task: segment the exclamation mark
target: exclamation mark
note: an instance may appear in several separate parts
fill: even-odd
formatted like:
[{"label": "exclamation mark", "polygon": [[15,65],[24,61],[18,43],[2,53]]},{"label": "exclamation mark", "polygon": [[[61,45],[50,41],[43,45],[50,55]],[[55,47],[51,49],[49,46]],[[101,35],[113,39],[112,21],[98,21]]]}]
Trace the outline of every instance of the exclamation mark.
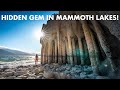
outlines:
[{"label": "exclamation mark", "polygon": [[119,20],[119,15],[117,15],[117,20]]}]

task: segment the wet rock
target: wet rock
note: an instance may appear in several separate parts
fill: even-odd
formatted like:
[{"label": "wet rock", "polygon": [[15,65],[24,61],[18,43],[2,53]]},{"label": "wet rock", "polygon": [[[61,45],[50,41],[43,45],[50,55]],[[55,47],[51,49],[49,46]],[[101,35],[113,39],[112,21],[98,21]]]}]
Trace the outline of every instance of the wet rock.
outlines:
[{"label": "wet rock", "polygon": [[90,71],[92,71],[92,67],[90,66],[89,65],[87,69]]},{"label": "wet rock", "polygon": [[9,66],[3,66],[4,69],[9,69]]},{"label": "wet rock", "polygon": [[62,73],[60,73],[60,79],[66,79],[66,74]]},{"label": "wet rock", "polygon": [[51,71],[54,72],[56,71],[56,68],[52,68]]},{"label": "wet rock", "polygon": [[26,78],[29,79],[36,79],[38,77],[34,74],[28,74],[30,75]]},{"label": "wet rock", "polygon": [[35,77],[29,77],[26,79],[35,79]]},{"label": "wet rock", "polygon": [[31,74],[29,74],[29,77],[36,77],[35,73]]},{"label": "wet rock", "polygon": [[74,75],[72,79],[80,79],[80,76],[78,75]]},{"label": "wet rock", "polygon": [[87,77],[86,72],[81,72],[80,74],[80,78],[83,79],[85,79]]},{"label": "wet rock", "polygon": [[77,68],[76,67],[72,67],[71,71],[76,71]]},{"label": "wet rock", "polygon": [[111,79],[109,77],[101,76],[97,76],[96,79]]},{"label": "wet rock", "polygon": [[48,65],[50,64],[45,64],[44,66],[45,68],[50,66]]},{"label": "wet rock", "polygon": [[93,68],[89,66],[87,67],[88,66],[84,67],[83,71],[87,73],[88,74],[89,74],[93,73],[92,69]]},{"label": "wet rock", "polygon": [[43,76],[47,79],[49,79],[54,77],[54,73],[50,71],[44,71]]},{"label": "wet rock", "polygon": [[4,77],[13,76],[14,74],[14,72],[5,72],[3,75]]},{"label": "wet rock", "polygon": [[64,68],[57,68],[56,71],[61,72],[65,70]]},{"label": "wet rock", "polygon": [[42,79],[47,79],[44,77],[42,77]]},{"label": "wet rock", "polygon": [[81,68],[81,65],[74,65],[74,67],[79,68]]},{"label": "wet rock", "polygon": [[56,67],[57,67],[61,66],[57,63],[53,63],[52,65]]},{"label": "wet rock", "polygon": [[50,69],[54,68],[54,66],[52,65],[50,65]]},{"label": "wet rock", "polygon": [[70,74],[70,75],[74,76],[76,73],[71,71]]},{"label": "wet rock", "polygon": [[5,77],[0,77],[0,79],[5,79]]},{"label": "wet rock", "polygon": [[43,75],[43,72],[42,72],[40,73],[39,74],[39,75]]},{"label": "wet rock", "polygon": [[1,71],[6,71],[4,70],[8,69],[10,68],[8,66],[3,66],[3,68],[1,68]]},{"label": "wet rock", "polygon": [[27,74],[28,71],[17,71],[13,74],[16,76],[19,76],[25,74]]},{"label": "wet rock", "polygon": [[50,67],[47,63],[44,67],[45,70],[50,70]]},{"label": "wet rock", "polygon": [[39,67],[39,71],[42,72],[44,71],[44,67],[40,66],[42,67]]},{"label": "wet rock", "polygon": [[71,68],[72,67],[68,67],[65,69],[69,71]]},{"label": "wet rock", "polygon": [[54,72],[54,78],[56,79],[60,79],[61,78],[59,73],[58,72]]},{"label": "wet rock", "polygon": [[27,68],[30,70],[34,69],[33,68],[33,66],[31,65]]},{"label": "wet rock", "polygon": [[21,79],[23,78],[17,77],[13,78],[16,79]]},{"label": "wet rock", "polygon": [[17,66],[16,68],[23,68],[25,66],[19,65],[21,66]]},{"label": "wet rock", "polygon": [[10,76],[8,77],[4,78],[6,79],[13,79],[17,77],[14,76]]},{"label": "wet rock", "polygon": [[59,71],[59,67],[58,69],[57,67],[55,71]]},{"label": "wet rock", "polygon": [[96,76],[93,74],[89,74],[86,76],[90,79],[95,79]]},{"label": "wet rock", "polygon": [[0,75],[0,78],[4,76],[2,75]]},{"label": "wet rock", "polygon": [[70,74],[70,71],[66,70],[63,72],[66,74]]},{"label": "wet rock", "polygon": [[22,71],[24,69],[22,68],[16,68],[16,71]]},{"label": "wet rock", "polygon": [[67,74],[66,77],[66,79],[71,79],[72,78],[70,74]]},{"label": "wet rock", "polygon": [[35,69],[34,73],[35,71],[35,75],[38,75],[40,73],[40,69]]},{"label": "wet rock", "polygon": [[14,70],[12,69],[7,69],[3,72],[14,72]]},{"label": "wet rock", "polygon": [[4,71],[2,70],[4,69],[0,68],[0,72]]},{"label": "wet rock", "polygon": [[26,79],[27,77],[28,76],[20,75],[22,76],[18,76],[18,78]]},{"label": "wet rock", "polygon": [[28,77],[29,75],[29,73],[24,74],[22,75]]},{"label": "wet rock", "polygon": [[36,79],[42,79],[43,75],[38,75],[40,76],[36,76]]},{"label": "wet rock", "polygon": [[76,72],[78,74],[82,72],[82,70],[78,69],[74,72]]}]

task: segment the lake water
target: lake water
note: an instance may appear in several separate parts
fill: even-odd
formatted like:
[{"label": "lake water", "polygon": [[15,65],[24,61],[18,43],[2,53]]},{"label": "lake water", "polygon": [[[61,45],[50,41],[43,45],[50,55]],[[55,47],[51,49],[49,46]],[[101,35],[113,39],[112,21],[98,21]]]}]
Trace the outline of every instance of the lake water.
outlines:
[{"label": "lake water", "polygon": [[[35,64],[35,59],[34,61],[35,57],[36,56],[30,56],[16,55],[11,55],[7,56],[8,55],[4,56],[0,56],[0,68],[8,67],[11,68],[22,65],[25,66],[23,65],[28,65]],[[38,64],[40,64],[40,56],[37,57],[39,57],[39,61]]]}]

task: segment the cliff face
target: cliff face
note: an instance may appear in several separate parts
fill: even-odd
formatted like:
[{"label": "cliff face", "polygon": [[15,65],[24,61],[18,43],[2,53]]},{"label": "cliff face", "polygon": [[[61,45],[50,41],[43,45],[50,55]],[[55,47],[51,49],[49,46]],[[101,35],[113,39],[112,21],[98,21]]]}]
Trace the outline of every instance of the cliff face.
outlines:
[{"label": "cliff face", "polygon": [[[42,45],[41,56],[41,62],[42,64],[49,63],[54,63],[65,64],[67,63],[73,65],[91,65],[94,73],[96,74],[105,75],[111,75],[109,74],[114,73],[119,70],[118,69],[120,65],[120,54],[119,56],[120,48],[120,21],[94,21],[96,20],[88,21],[83,20],[71,21],[58,21],[52,20],[54,21],[48,21],[47,24],[43,24],[42,30],[45,34],[45,35],[40,41]],[[60,11],[59,14],[80,14],[78,15],[85,14],[120,14],[120,12],[106,11]]]}]

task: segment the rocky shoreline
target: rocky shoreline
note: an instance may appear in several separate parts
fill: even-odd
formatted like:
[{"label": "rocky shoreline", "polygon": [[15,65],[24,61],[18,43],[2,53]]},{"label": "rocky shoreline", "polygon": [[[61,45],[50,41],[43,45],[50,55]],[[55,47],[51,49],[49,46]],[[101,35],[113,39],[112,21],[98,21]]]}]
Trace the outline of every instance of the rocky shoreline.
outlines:
[{"label": "rocky shoreline", "polygon": [[95,75],[93,74],[91,66],[86,66],[74,65],[74,66],[67,64],[63,65],[59,65],[54,63],[52,64],[48,65],[50,64],[40,65],[42,64],[34,65],[29,65],[23,66],[23,65],[12,68],[4,67],[5,68],[0,68],[0,79],[111,79],[108,77]]}]

